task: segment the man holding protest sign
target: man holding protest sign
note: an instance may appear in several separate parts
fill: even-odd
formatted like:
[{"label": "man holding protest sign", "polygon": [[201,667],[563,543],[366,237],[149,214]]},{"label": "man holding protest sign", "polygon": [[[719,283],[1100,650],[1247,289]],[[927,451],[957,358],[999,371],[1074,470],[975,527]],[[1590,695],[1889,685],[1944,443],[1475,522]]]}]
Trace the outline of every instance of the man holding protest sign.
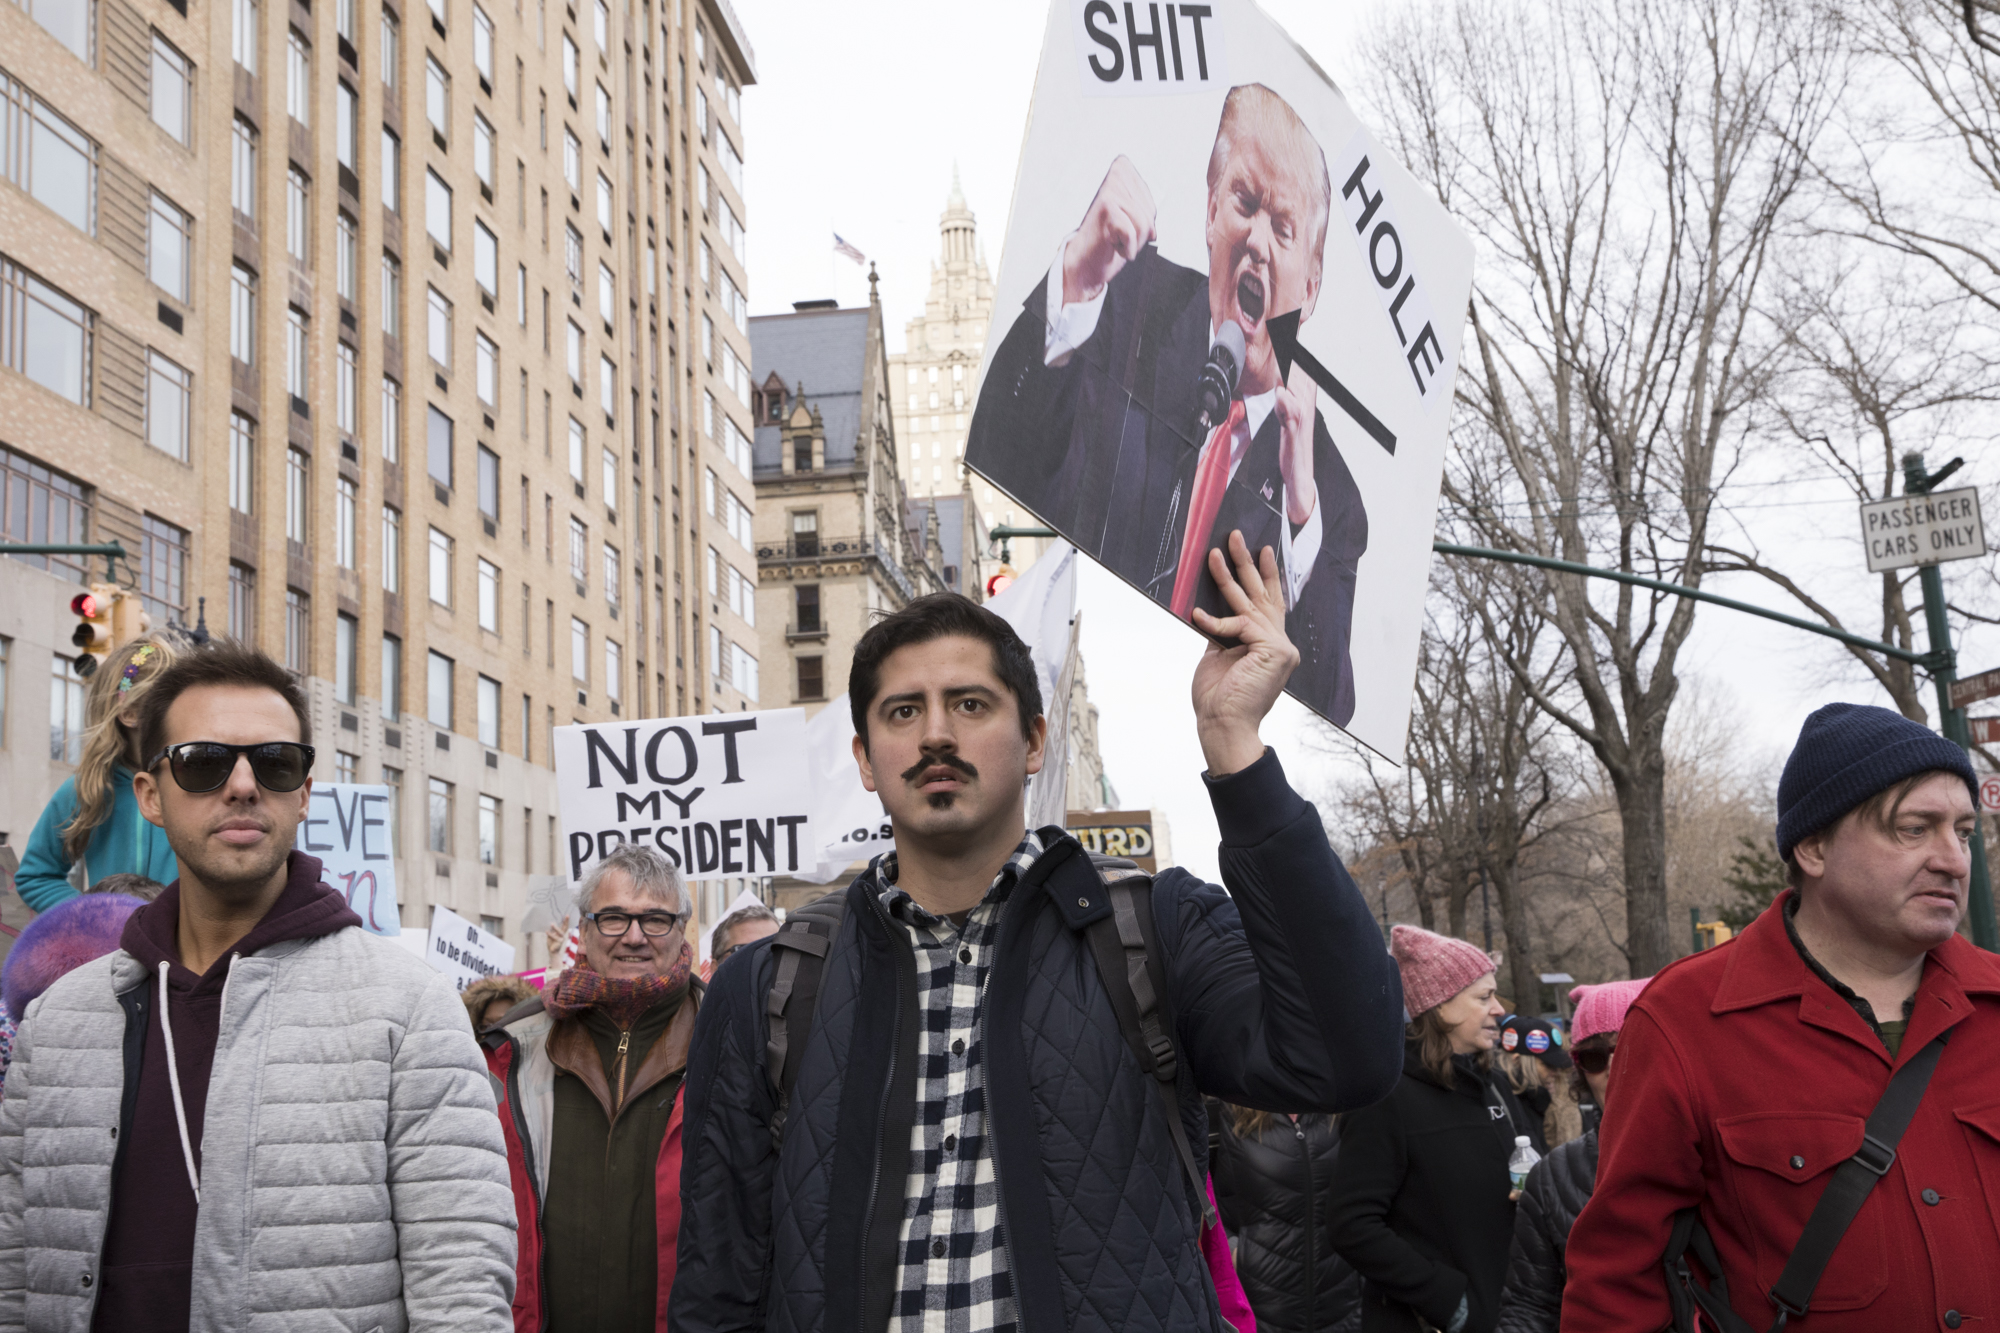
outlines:
[{"label": "man holding protest sign", "polygon": [[[1401,1062],[1401,987],[1366,904],[1331,851],[1316,813],[1290,787],[1257,730],[1295,665],[1277,556],[1230,536],[1233,572],[1219,551],[1207,558],[1232,614],[1193,613],[1199,629],[1240,645],[1208,648],[1192,692],[1230,892],[1172,868],[1148,885],[1129,864],[1097,866],[1061,828],[1024,829],[1024,782],[1041,767],[1046,728],[1037,676],[1024,643],[1002,619],[954,594],[920,598],[871,628],[857,647],[850,682],[858,767],[889,813],[897,844],[836,897],[795,913],[784,930],[719,971],[690,1053],[679,1262],[671,1315],[685,1333],[765,1329],[1158,1329],[1220,1326],[1199,1240],[1207,1192],[1187,1145],[1205,1142],[1203,1092],[1253,1106],[1340,1111],[1376,1100],[1393,1087]],[[805,976],[817,976],[811,1015],[797,1005]]]},{"label": "man holding protest sign", "polygon": [[664,852],[635,842],[620,846],[591,866],[577,895],[583,957],[500,1027],[485,1033],[491,1071],[503,1090],[501,1107],[520,1236],[514,1315],[519,1333],[652,1328],[665,1333],[680,1214],[682,1081],[701,990],[690,974],[693,952],[684,932],[693,910],[682,879]]},{"label": "man holding protest sign", "polygon": [[0,1326],[148,1333],[243,1326],[247,1310],[268,1326],[504,1331],[513,1287],[513,1219],[493,1095],[453,988],[409,953],[368,935],[341,895],[321,881],[321,862],[293,849],[312,794],[308,703],[289,672],[253,648],[224,641],[180,657],[156,678],[140,710],[143,765],[133,783],[141,813],[166,831],[181,877],[127,921],[119,950],[71,971],[26,1009],[0,1112]]}]

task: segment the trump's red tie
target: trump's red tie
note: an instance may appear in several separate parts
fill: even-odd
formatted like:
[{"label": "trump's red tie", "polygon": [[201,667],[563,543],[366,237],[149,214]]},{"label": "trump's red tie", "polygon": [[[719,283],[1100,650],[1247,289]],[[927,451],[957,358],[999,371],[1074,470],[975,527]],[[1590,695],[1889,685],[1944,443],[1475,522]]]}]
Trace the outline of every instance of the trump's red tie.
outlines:
[{"label": "trump's red tie", "polygon": [[1198,462],[1170,604],[1173,615],[1184,620],[1189,619],[1200,574],[1204,570],[1213,527],[1228,482],[1235,430],[1246,420],[1243,400],[1235,399],[1225,420],[1213,430]]}]

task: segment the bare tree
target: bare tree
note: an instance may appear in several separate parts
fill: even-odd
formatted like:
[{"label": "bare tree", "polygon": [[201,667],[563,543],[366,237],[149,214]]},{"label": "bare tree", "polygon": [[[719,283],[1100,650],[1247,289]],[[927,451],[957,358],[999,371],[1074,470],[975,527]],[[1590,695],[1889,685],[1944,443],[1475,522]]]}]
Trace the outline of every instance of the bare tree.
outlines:
[{"label": "bare tree", "polygon": [[[1671,5],[1630,5],[1601,0],[1453,0],[1385,26],[1370,45],[1371,88],[1401,155],[1475,233],[1481,253],[1458,392],[1465,411],[1444,490],[1449,514],[1486,543],[1696,586],[1702,580],[1715,500],[1782,348],[1757,305],[1776,243],[1791,223],[1807,158],[1842,84],[1837,20],[1810,0],[1693,0]],[[1627,947],[1633,968],[1648,973],[1676,956],[1668,923],[1664,735],[1679,684],[1676,669],[1694,618],[1693,601],[1554,574],[1542,580],[1541,613],[1561,637],[1572,668],[1557,689],[1539,680],[1534,660],[1507,660],[1533,701],[1588,745],[1612,783],[1621,827]]]}]

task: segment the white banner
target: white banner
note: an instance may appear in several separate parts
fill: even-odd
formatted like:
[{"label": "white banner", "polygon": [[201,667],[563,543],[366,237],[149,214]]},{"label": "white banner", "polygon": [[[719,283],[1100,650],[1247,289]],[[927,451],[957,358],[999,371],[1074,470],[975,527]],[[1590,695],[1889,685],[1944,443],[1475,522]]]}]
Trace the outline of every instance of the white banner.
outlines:
[{"label": "white banner", "polygon": [[1177,619],[1227,612],[1207,562],[1238,531],[1254,552],[1268,547],[1283,570],[1288,633],[1302,656],[1288,692],[1384,755],[1401,755],[1410,706],[1448,427],[1473,266],[1473,244],[1433,195],[1370,134],[1319,65],[1251,0],[1171,6],[1052,0],[1019,164],[965,462]]},{"label": "white banner", "polygon": [[514,968],[515,947],[445,907],[433,906],[425,958],[432,968],[452,981],[459,991],[486,977],[509,974]]},{"label": "white banner", "polygon": [[314,783],[307,819],[303,822],[298,848],[323,861],[322,879],[345,897],[349,905],[361,918],[365,929],[389,937],[401,933],[395,865],[390,838],[390,823],[394,797],[387,786],[366,784]]},{"label": "white banner", "polygon": [[689,879],[796,873],[814,867],[813,795],[806,764],[806,726],[802,709],[786,709],[561,727],[555,731],[555,764],[564,837],[564,871],[572,884],[579,883],[588,867],[628,841],[658,848]]}]

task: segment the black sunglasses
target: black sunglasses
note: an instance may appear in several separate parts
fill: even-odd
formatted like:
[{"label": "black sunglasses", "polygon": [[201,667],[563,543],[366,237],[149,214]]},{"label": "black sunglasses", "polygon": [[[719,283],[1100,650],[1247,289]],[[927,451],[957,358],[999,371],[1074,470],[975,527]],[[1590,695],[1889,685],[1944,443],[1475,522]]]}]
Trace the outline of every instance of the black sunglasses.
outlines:
[{"label": "black sunglasses", "polygon": [[1615,1051],[1608,1049],[1595,1049],[1584,1051],[1572,1049],[1571,1057],[1578,1068],[1589,1074],[1601,1074],[1607,1070]]},{"label": "black sunglasses", "polygon": [[195,741],[169,746],[145,766],[149,772],[167,759],[176,784],[186,792],[197,794],[210,793],[222,787],[234,772],[238,756],[247,756],[258,785],[273,792],[286,793],[297,790],[308,779],[315,757],[314,747],[296,742],[270,742],[239,746],[211,741]]}]

